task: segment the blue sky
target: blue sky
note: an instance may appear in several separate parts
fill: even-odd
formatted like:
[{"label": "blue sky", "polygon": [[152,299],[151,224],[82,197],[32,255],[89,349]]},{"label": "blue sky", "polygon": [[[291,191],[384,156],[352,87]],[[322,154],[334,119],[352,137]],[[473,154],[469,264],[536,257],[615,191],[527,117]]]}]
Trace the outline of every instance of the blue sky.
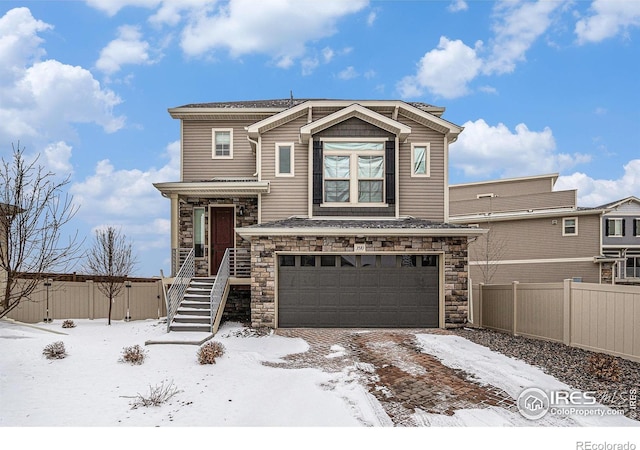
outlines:
[{"label": "blue sky", "polygon": [[0,156],[9,157],[12,143],[19,141],[31,155],[40,154],[40,162],[60,176],[71,174],[69,189],[80,209],[71,227],[90,241],[97,226],[116,225],[132,240],[139,262],[138,275],[153,276],[169,266],[169,203],[152,187],[153,182],[179,180],[179,122],[171,119],[166,109],[189,103],[289,97],[290,91],[297,98],[391,99],[425,102],[446,107],[445,118],[466,128],[450,152],[450,182],[457,183],[560,172],[556,189],[579,189],[579,204],[593,206],[632,195],[640,196],[640,0],[510,1],[429,1],[181,0],[0,1]]}]

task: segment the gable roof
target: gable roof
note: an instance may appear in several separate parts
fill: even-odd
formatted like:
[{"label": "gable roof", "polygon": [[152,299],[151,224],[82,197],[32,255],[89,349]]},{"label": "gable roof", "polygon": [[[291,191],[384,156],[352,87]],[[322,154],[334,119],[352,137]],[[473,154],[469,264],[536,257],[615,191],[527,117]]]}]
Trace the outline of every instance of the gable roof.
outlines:
[{"label": "gable roof", "polygon": [[627,203],[635,203],[640,204],[640,199],[634,196],[630,196],[623,199],[614,201],[606,204],[595,207],[597,209],[614,209],[619,207]]},{"label": "gable roof", "polygon": [[[309,113],[310,108],[319,107],[335,107],[343,109],[330,115],[330,120],[339,119],[331,125],[355,115],[360,118],[390,131],[406,133],[410,133],[410,128],[394,119],[400,114],[438,131],[448,136],[450,141],[454,141],[464,128],[440,118],[440,115],[445,109],[422,104],[411,104],[396,100],[384,100],[380,101],[372,100],[351,101],[347,100],[308,100],[264,119],[246,127],[250,137],[255,139],[260,134]],[[394,110],[392,120],[373,110],[373,108],[389,108]],[[325,118],[318,121],[319,127],[329,122],[323,122]],[[307,128],[304,134],[310,133]]]},{"label": "gable roof", "polygon": [[411,128],[408,126],[362,106],[354,102],[351,106],[339,110],[334,113],[301,127],[300,134],[302,142],[305,143],[310,139],[311,135],[321,131],[347,119],[355,117],[371,124],[377,127],[398,135],[401,142],[405,140],[411,132]]}]

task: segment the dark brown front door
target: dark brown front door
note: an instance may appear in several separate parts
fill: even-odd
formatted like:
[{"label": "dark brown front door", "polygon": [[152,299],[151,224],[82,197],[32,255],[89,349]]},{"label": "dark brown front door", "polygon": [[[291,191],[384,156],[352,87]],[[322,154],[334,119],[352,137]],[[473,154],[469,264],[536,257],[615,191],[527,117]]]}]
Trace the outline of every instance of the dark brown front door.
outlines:
[{"label": "dark brown front door", "polygon": [[210,261],[210,269],[212,275],[216,275],[220,265],[226,249],[234,247],[234,236],[235,232],[234,221],[234,213],[235,209],[232,207],[211,207],[211,228],[210,233],[211,239],[210,252],[211,250]]}]

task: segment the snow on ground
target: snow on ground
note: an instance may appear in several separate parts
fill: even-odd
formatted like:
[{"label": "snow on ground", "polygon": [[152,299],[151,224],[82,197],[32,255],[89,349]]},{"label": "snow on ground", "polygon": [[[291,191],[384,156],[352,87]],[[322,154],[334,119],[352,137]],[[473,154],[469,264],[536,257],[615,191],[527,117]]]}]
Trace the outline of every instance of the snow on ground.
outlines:
[{"label": "snow on ground", "polygon": [[[224,325],[215,339],[225,345],[226,353],[213,365],[200,365],[196,359],[197,345],[148,345],[144,364],[137,366],[119,362],[123,348],[137,344],[144,346],[145,340],[163,337],[166,326],[155,321],[114,322],[108,327],[105,320],[76,320],[76,328],[62,329],[59,321],[52,324],[37,324],[40,328],[69,334],[63,335],[0,321],[0,341],[4,345],[0,357],[0,396],[3,406],[0,412],[0,426],[341,426],[380,425],[380,408],[365,388],[339,374],[328,374],[314,369],[292,370],[263,366],[262,361],[279,362],[284,355],[306,351],[309,347],[303,340],[285,338],[273,335],[265,337],[233,337],[233,330],[241,327],[236,324]],[[150,386],[173,384],[181,392],[160,407],[131,409],[132,396],[148,394]],[[41,353],[46,344],[62,340],[69,356],[60,360],[48,360]]]},{"label": "snow on ground", "polygon": [[[417,334],[417,338],[424,352],[435,356],[446,366],[464,371],[472,375],[476,381],[486,385],[491,385],[502,389],[516,399],[524,389],[534,387],[547,391],[573,391],[571,387],[525,362],[498,353],[458,336],[446,335]],[[561,416],[548,414],[542,418],[532,422],[517,413],[498,408],[492,407],[487,409],[459,410],[452,416],[444,416],[418,411],[415,416],[416,420],[425,425],[440,426],[502,426],[506,425],[529,426],[601,426],[622,427],[626,426],[637,427],[640,423],[621,415],[581,415],[577,414]],[[610,408],[600,405],[594,407],[610,413]]]},{"label": "snow on ground", "polygon": [[[61,321],[30,326],[0,320],[0,427],[217,427],[226,426],[261,427],[258,436],[238,434],[238,443],[248,441],[264,446],[268,438],[264,427],[337,427],[353,429],[365,427],[387,427],[392,424],[379,403],[358,380],[359,373],[370,372],[375,368],[360,363],[341,373],[327,373],[314,369],[294,369],[266,366],[261,362],[280,362],[285,355],[308,351],[309,345],[305,341],[273,335],[255,336],[237,324],[224,324],[214,339],[225,345],[226,353],[213,365],[200,365],[195,357],[199,346],[170,344],[145,346],[147,354],[144,364],[137,366],[119,362],[123,348],[148,341],[166,338],[166,324],[153,320],[129,322],[115,321],[108,327],[105,320],[76,320],[76,328],[61,329]],[[445,365],[467,371],[481,381],[498,387],[516,397],[524,387],[533,386],[552,389],[567,388],[562,383],[523,362],[509,358],[456,336],[430,335],[423,334],[418,337],[425,351],[441,359]],[[415,411],[416,421],[425,426],[532,426],[530,422],[515,413],[492,407],[484,409],[458,410],[453,417]],[[180,392],[162,406],[132,409],[133,396],[147,394],[150,387],[162,384],[175,386]],[[577,427],[595,425],[622,426],[639,424],[623,417],[593,418],[546,418],[540,425]],[[61,360],[48,360],[41,353],[45,346],[59,340],[64,342],[69,356]],[[332,358],[343,356],[345,349],[336,343],[325,356]],[[380,445],[388,436],[369,434]],[[477,439],[482,436],[477,429],[473,429],[474,444],[479,448]],[[340,434],[321,432],[318,437],[324,439]],[[307,442],[314,435],[304,431]],[[282,446],[282,439],[271,439]]]}]

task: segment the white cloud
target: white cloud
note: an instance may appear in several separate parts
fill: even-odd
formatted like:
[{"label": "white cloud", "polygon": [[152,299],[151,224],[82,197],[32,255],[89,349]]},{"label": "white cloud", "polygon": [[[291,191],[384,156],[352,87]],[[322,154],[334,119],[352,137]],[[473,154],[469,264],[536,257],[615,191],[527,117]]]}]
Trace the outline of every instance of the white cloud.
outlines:
[{"label": "white cloud", "polygon": [[160,0],[86,0],[88,5],[104,12],[110,16],[114,16],[116,14],[123,8],[129,6],[142,7],[151,9],[156,7],[163,2]]},{"label": "white cloud", "polygon": [[329,0],[321,2],[303,2],[292,0],[265,0],[258,2],[250,0],[232,0],[219,6],[213,13],[203,13],[191,17],[182,34],[181,47],[188,56],[202,56],[221,49],[226,49],[233,58],[248,54],[261,53],[270,55],[282,67],[288,67],[292,61],[305,54],[305,42],[326,37],[335,34],[337,20],[342,17],[362,10],[369,2],[362,0],[345,2],[340,0]]},{"label": "white cloud", "polygon": [[355,69],[353,66],[348,66],[348,67],[338,73],[338,78],[342,79],[343,80],[347,80],[355,78],[359,76],[359,74]]},{"label": "white cloud", "polygon": [[594,0],[591,6],[592,15],[582,19],[576,23],[575,32],[578,38],[578,42],[582,44],[589,42],[599,42],[605,39],[615,36],[631,27],[640,27],[640,3],[636,0],[619,1],[605,0]]},{"label": "white cloud", "polygon": [[46,53],[40,46],[44,41],[37,33],[52,29],[51,25],[35,19],[28,8],[22,7],[10,10],[0,18],[0,62],[0,81],[4,83],[19,79],[28,65],[40,60]]},{"label": "white cloud", "polygon": [[331,61],[335,54],[333,50],[329,47],[325,47],[324,49],[323,47],[322,53],[324,60],[325,63],[327,63]]},{"label": "white cloud", "polygon": [[495,11],[499,20],[493,26],[495,35],[490,44],[490,54],[483,68],[483,72],[487,74],[499,74],[513,72],[517,63],[525,60],[525,53],[531,46],[549,27],[551,23],[551,14],[563,3],[558,1],[539,0],[535,2],[498,2]]},{"label": "white cloud", "polygon": [[368,14],[367,19],[367,25],[369,26],[373,26],[377,17],[377,15],[376,11],[372,11]]},{"label": "white cloud", "polygon": [[98,161],[93,174],[88,176],[83,180],[72,184],[69,191],[74,197],[74,202],[80,206],[77,216],[91,224],[108,224],[121,226],[126,234],[135,240],[137,249],[148,248],[166,247],[168,234],[167,217],[169,210],[168,200],[164,199],[151,183],[179,180],[180,154],[180,144],[178,140],[167,145],[164,155],[168,160],[166,164],[159,168],[152,167],[147,169],[116,169],[109,160]]},{"label": "white cloud", "polygon": [[466,1],[464,0],[453,0],[449,5],[447,8],[449,12],[457,12],[464,11],[468,10],[468,5]]},{"label": "white cloud", "polygon": [[316,58],[306,57],[308,58],[305,58],[301,61],[302,75],[306,76],[311,74],[319,65],[319,60]]},{"label": "white cloud", "polygon": [[532,131],[523,123],[516,125],[514,133],[502,123],[492,127],[481,118],[474,122],[470,121],[464,124],[464,130],[457,141],[450,146],[450,163],[452,168],[462,171],[466,176],[479,177],[509,177],[554,172],[570,168],[578,164],[590,161],[590,156],[578,153],[571,155],[563,153],[556,153],[556,145],[552,131],[548,127],[541,131]]},{"label": "white cloud", "polygon": [[421,96],[426,88],[435,95],[447,98],[454,98],[462,96],[469,92],[468,83],[477,76],[482,65],[482,60],[477,56],[477,51],[481,46],[481,42],[476,43],[476,48],[467,47],[461,40],[450,40],[442,35],[436,49],[432,50],[424,55],[418,64],[416,76],[408,76],[399,82],[397,87],[402,98]]},{"label": "white cloud", "polygon": [[134,26],[125,25],[118,28],[118,38],[112,41],[101,50],[99,58],[96,63],[96,67],[107,74],[112,74],[119,71],[122,65],[128,64],[147,65],[156,62],[149,56],[149,43],[143,40],[139,28]]},{"label": "white cloud", "polygon": [[578,172],[565,176],[560,176],[555,185],[555,190],[574,189],[578,189],[578,205],[583,206],[592,207],[601,205],[631,196],[638,196],[640,191],[640,159],[636,159],[628,162],[624,167],[624,173],[621,178],[613,180],[599,179],[594,179],[583,173]]},{"label": "white cloud", "polygon": [[72,147],[61,141],[53,143],[46,146],[43,153],[44,157],[44,163],[47,168],[57,175],[64,176],[71,174],[73,171],[73,167],[70,161],[72,154]]},{"label": "white cloud", "polygon": [[0,141],[37,141],[44,147],[55,135],[55,139],[74,134],[71,123],[95,123],[108,132],[116,131],[124,125],[124,117],[113,116],[113,108],[121,103],[121,99],[111,90],[103,89],[90,72],[82,67],[67,65],[55,60],[39,60],[45,52],[41,45],[43,41],[37,33],[52,27],[33,18],[29,10],[25,8],[18,8],[7,12],[0,20],[0,52],[3,56],[3,63],[0,67],[0,73],[7,75],[6,69],[10,71],[10,76],[4,76],[0,88]]},{"label": "white cloud", "polygon": [[466,95],[471,92],[470,83],[479,76],[508,73],[514,70],[518,62],[524,61],[526,52],[533,44],[550,26],[552,14],[563,2],[543,0],[532,2],[515,0],[498,2],[494,8],[495,20],[493,27],[494,35],[486,49],[481,40],[477,41],[472,49],[460,40],[449,40],[446,36],[441,37],[437,48],[427,52],[418,64],[416,74],[407,76],[400,80],[396,87],[402,98],[420,97],[428,90],[431,94],[447,98],[455,98]]}]

